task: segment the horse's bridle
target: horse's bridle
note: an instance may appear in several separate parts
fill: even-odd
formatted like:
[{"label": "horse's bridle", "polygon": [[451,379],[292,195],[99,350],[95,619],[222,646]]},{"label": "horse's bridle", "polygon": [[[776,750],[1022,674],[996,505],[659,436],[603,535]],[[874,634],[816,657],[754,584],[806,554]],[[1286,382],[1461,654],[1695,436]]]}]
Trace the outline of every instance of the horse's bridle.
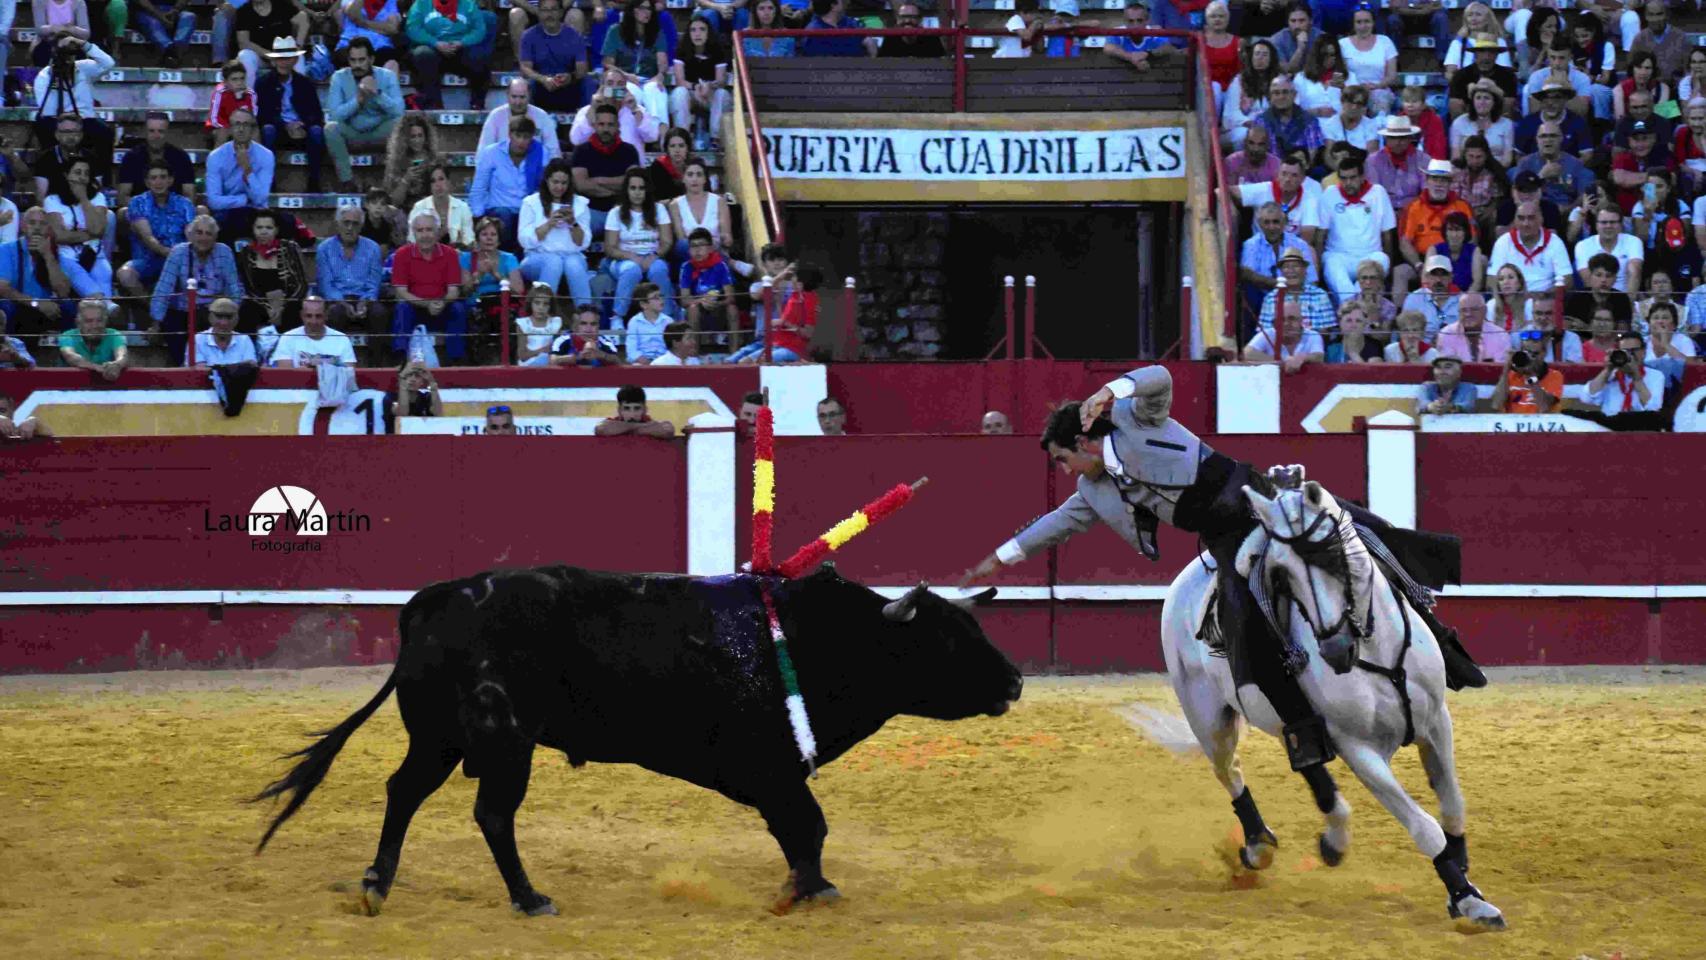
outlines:
[{"label": "horse's bridle", "polygon": [[[1318,644],[1346,629],[1357,643],[1371,636],[1373,631],[1374,605],[1371,600],[1366,618],[1360,623],[1355,618],[1355,596],[1348,562],[1344,558],[1345,536],[1356,536],[1343,516],[1337,524],[1333,524],[1328,510],[1323,509],[1311,523],[1297,534],[1287,537],[1279,535],[1262,523],[1262,528],[1268,540],[1251,568],[1250,585],[1258,605],[1283,643],[1289,633],[1281,628],[1271,600],[1267,595],[1267,555],[1272,543],[1286,544],[1303,562],[1312,596],[1318,596],[1315,586],[1315,574],[1329,576],[1328,563],[1316,562],[1323,558],[1334,561],[1340,572],[1336,575],[1345,600],[1340,617],[1330,624],[1316,625],[1307,610],[1301,610]],[[1297,518],[1287,517],[1294,529],[1301,526],[1302,514],[1300,507]],[[1371,562],[1368,579],[1369,592],[1372,599],[1373,567]],[[1329,532],[1317,538],[1317,533],[1325,524]]]}]

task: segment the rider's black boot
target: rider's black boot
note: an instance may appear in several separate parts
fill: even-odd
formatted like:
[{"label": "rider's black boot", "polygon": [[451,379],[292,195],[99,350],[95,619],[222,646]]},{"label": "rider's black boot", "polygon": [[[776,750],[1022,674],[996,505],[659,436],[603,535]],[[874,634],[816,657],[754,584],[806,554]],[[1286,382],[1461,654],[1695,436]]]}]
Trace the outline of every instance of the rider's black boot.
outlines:
[{"label": "rider's black boot", "polygon": [[1416,609],[1438,641],[1444,661],[1448,687],[1453,690],[1485,687],[1488,681],[1483,671],[1475,663],[1462,644],[1456,630],[1446,626],[1438,620],[1433,611],[1416,604]]}]

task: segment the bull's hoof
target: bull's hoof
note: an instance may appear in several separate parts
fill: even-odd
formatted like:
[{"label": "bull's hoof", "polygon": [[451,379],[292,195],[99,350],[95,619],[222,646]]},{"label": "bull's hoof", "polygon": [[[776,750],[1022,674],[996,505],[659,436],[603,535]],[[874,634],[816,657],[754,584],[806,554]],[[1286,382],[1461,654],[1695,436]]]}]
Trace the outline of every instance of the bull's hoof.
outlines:
[{"label": "bull's hoof", "polygon": [[1278,846],[1277,837],[1270,831],[1264,830],[1260,836],[1245,844],[1239,851],[1239,861],[1245,869],[1255,871],[1264,870],[1271,866]]},{"label": "bull's hoof", "polygon": [[525,905],[519,901],[512,901],[512,910],[530,917],[551,916],[556,916],[560,913],[550,898],[541,894],[535,894],[531,905]]},{"label": "bull's hoof", "polygon": [[797,908],[831,904],[840,900],[842,896],[837,888],[831,885],[810,893],[803,893],[797,890],[791,880],[784,884],[780,897],[771,905],[771,912],[779,916],[787,915]]},{"label": "bull's hoof", "polygon": [[381,913],[387,894],[379,885],[379,874],[370,867],[364,874],[361,893],[355,904],[354,912],[359,915],[371,917],[377,916]]},{"label": "bull's hoof", "polygon": [[1318,848],[1323,862],[1330,867],[1335,867],[1341,864],[1345,856],[1344,851],[1335,848],[1329,841],[1325,833],[1318,836]]}]

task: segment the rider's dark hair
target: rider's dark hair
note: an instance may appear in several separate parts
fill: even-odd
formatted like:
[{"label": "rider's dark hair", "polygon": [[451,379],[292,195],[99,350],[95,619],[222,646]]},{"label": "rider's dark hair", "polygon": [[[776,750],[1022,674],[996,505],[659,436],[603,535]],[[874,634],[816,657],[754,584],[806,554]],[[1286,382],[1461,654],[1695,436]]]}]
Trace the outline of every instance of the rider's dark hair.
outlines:
[{"label": "rider's dark hair", "polygon": [[1112,432],[1113,428],[1111,421],[1105,414],[1094,422],[1088,431],[1084,430],[1081,423],[1080,402],[1068,402],[1056,407],[1049,417],[1039,444],[1046,452],[1051,444],[1067,449],[1074,449],[1080,436],[1088,436],[1092,439],[1098,439]]}]

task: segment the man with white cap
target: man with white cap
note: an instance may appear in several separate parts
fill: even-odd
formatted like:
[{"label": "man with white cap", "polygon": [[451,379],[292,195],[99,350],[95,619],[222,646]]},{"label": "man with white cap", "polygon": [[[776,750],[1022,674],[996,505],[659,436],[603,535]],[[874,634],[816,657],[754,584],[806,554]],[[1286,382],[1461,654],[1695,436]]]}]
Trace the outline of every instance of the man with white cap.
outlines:
[{"label": "man with white cap", "polygon": [[1375,260],[1384,272],[1390,269],[1396,218],[1385,188],[1365,177],[1364,161],[1353,153],[1342,159],[1338,165],[1339,183],[1322,190],[1321,207],[1327,228],[1321,259],[1325,278],[1330,289],[1341,298],[1355,296],[1358,290],[1354,277],[1359,264],[1366,260]]},{"label": "man with white cap", "polygon": [[[1050,5],[1053,15],[1045,24],[1045,30],[1071,29],[1075,25],[1075,19],[1081,15],[1078,0],[1052,0]],[[1082,39],[1076,37],[1044,34],[1044,57],[1073,57],[1081,55]]]},{"label": "man with white cap", "polygon": [[1421,268],[1424,260],[1436,245],[1444,241],[1443,227],[1446,217],[1454,212],[1462,214],[1470,223],[1474,223],[1474,213],[1470,205],[1450,189],[1455,167],[1449,160],[1435,159],[1429,161],[1425,169],[1425,186],[1421,195],[1404,210],[1398,227],[1398,250],[1400,261],[1392,270],[1392,285],[1395,296],[1402,297]]},{"label": "man with white cap", "polygon": [[1388,117],[1382,131],[1386,147],[1368,156],[1366,170],[1368,179],[1384,188],[1395,212],[1403,212],[1424,188],[1427,167],[1431,159],[1417,146],[1421,131],[1406,115],[1399,113]]},{"label": "man with white cap", "polygon": [[1461,293],[1453,287],[1453,266],[1449,258],[1438,253],[1427,257],[1422,272],[1422,286],[1404,299],[1401,312],[1415,312],[1427,320],[1425,336],[1430,341],[1436,338],[1440,329],[1459,320],[1458,304]]},{"label": "man with white cap", "polygon": [[1467,111],[1469,94],[1475,83],[1484,78],[1493,81],[1503,95],[1509,109],[1516,109],[1520,100],[1520,84],[1513,69],[1497,64],[1499,54],[1505,50],[1500,40],[1489,34],[1480,34],[1471,38],[1469,45],[1474,60],[1472,64],[1456,71],[1452,76],[1449,85],[1449,108],[1453,117]]}]

